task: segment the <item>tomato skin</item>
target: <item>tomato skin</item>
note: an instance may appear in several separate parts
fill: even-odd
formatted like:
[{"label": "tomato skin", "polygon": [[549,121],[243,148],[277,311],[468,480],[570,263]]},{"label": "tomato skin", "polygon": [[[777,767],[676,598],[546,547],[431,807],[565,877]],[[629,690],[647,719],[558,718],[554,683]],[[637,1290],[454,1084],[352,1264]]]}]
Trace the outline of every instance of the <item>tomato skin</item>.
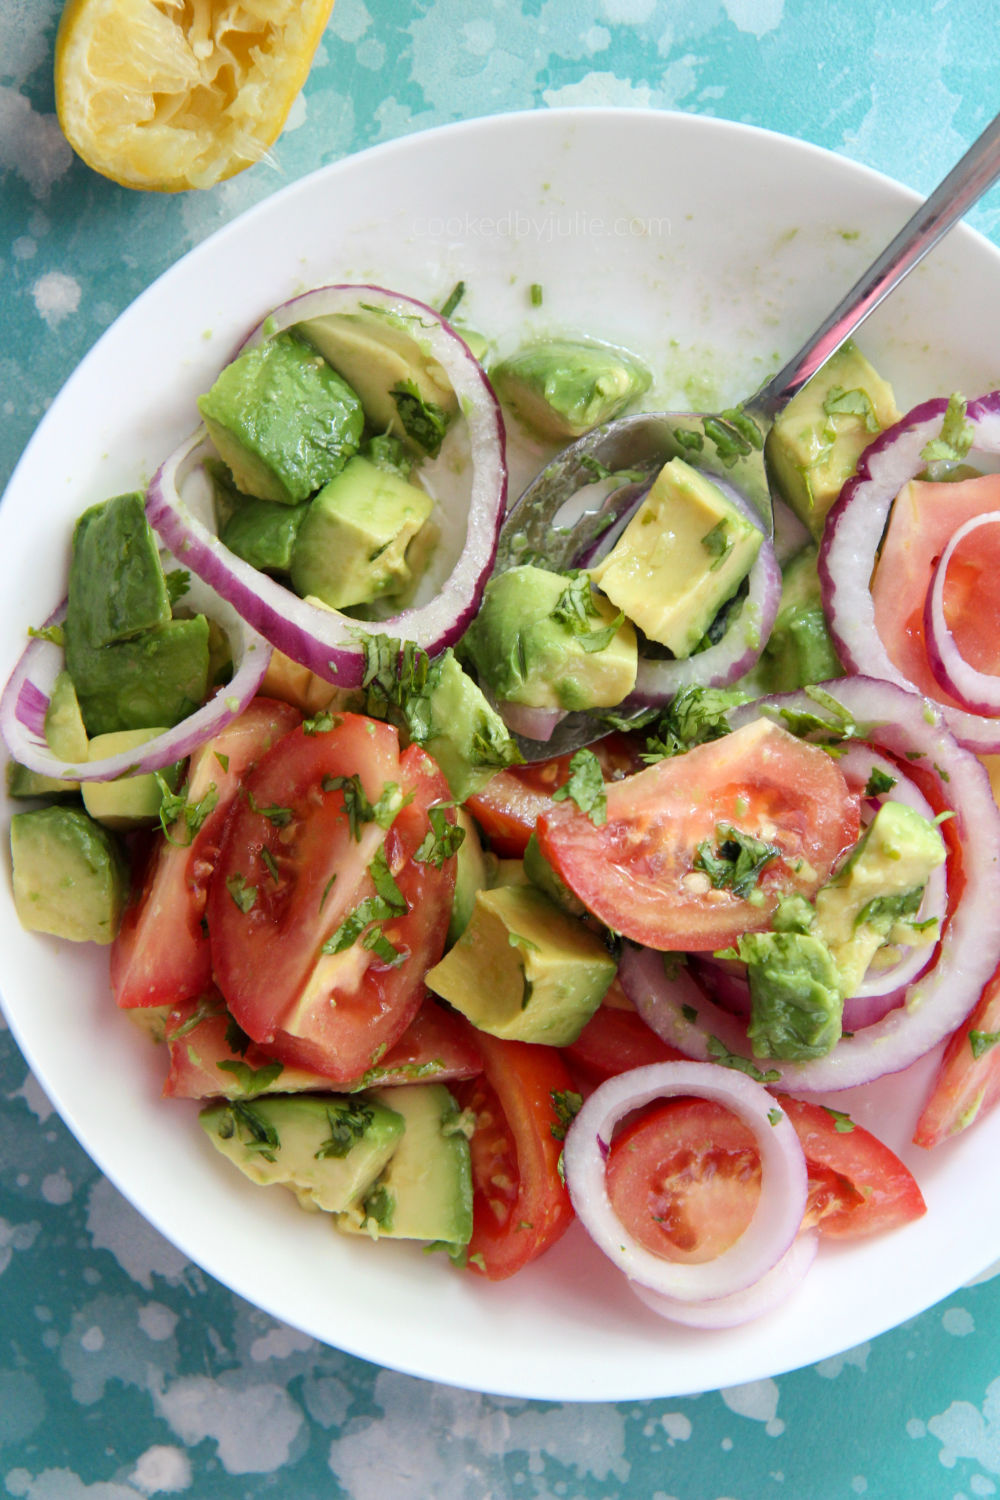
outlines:
[{"label": "tomato skin", "polygon": [[243,775],[260,756],[301,721],[301,713],[286,703],[260,696],[220,733],[193,753],[188,767],[187,797],[197,803],[214,783],[218,801],[190,842],[174,844],[159,837],[152,848],[141,885],[128,905],[110,953],[110,978],[116,1002],[121,1008],[173,1005],[211,989],[211,952],[203,921],[209,881],[229,811]]},{"label": "tomato skin", "polygon": [[468,1249],[469,1267],[491,1280],[505,1279],[542,1254],[563,1235],[575,1216],[560,1171],[564,1125],[558,1117],[552,1095],[573,1091],[573,1081],[556,1049],[476,1034],[483,1061],[483,1075],[451,1089],[461,1108],[473,1110],[478,1122],[470,1143],[474,1192],[473,1233]]},{"label": "tomato skin", "polygon": [[[428,806],[451,800],[446,781],[428,754],[414,745],[400,758],[396,732],[391,725],[346,713],[327,731],[308,736],[302,728],[289,735],[253,770],[229,822],[209,893],[208,916],[216,981],[234,1018],[246,1033],[277,1059],[343,1082],[365,1072],[401,1036],[420,1007],[424,974],[443,951],[454,886],[454,858],[438,869],[412,858],[430,828]],[[408,910],[379,924],[398,956],[389,963],[358,939],[340,953],[323,954],[323,944],[375,889],[368,866],[382,849]],[[398,788],[404,804],[387,831],[373,820],[352,827],[342,783],[356,775],[373,806],[391,784]],[[251,890],[254,898],[245,911],[235,899],[234,889]],[[263,810],[276,807],[289,815],[277,824]]]},{"label": "tomato skin", "polygon": [[595,1086],[610,1077],[648,1064],[684,1059],[684,1054],[657,1036],[633,1008],[619,1008],[604,1002],[596,1011],[575,1041],[560,1050],[572,1072],[583,1082]]},{"label": "tomato skin", "polygon": [[[780,895],[796,892],[812,895],[859,833],[858,798],[849,791],[841,772],[827,752],[762,719],[606,787],[607,819],[599,825],[567,799],[541,814],[537,830],[541,850],[568,887],[605,925],[645,946],[662,950],[704,951],[727,947],[743,933],[767,927]],[[720,825],[730,826],[779,847],[781,854],[764,867],[749,900],[713,886],[694,863],[699,845],[706,841],[715,849]]]},{"label": "tomato skin", "polygon": [[933,1086],[919,1118],[913,1138],[915,1144],[929,1149],[957,1134],[996,1107],[1000,1099],[1000,1048],[990,1044],[977,1059],[973,1052],[970,1034],[974,1032],[989,1035],[1000,1031],[1000,966],[986,984],[979,1000],[967,1019],[953,1034],[946,1046]]}]

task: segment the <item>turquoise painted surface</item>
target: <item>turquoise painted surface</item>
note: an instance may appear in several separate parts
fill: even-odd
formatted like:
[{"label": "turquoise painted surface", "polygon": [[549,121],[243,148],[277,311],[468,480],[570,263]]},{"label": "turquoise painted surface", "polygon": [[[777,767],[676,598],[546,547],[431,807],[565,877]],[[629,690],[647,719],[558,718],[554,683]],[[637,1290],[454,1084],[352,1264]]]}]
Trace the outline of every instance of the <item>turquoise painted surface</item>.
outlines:
[{"label": "turquoise painted surface", "polygon": [[[206,1278],[141,1221],[82,1153],[49,1106],[0,1021],[0,1490],[26,1500],[125,1500],[180,1493],[206,1500],[256,1500],[256,1496],[554,1500],[740,1500],[991,1496],[1000,1484],[1000,1280],[985,1280],[872,1344],[780,1379],[681,1400],[582,1406],[500,1400],[418,1382],[324,1348],[251,1308]],[[68,373],[116,314],[190,246],[284,183],[363,146],[439,123],[508,109],[606,103],[713,114],[802,136],[926,190],[959,155],[997,108],[1000,38],[971,0],[856,6],[852,0],[689,0],[682,6],[642,0],[339,0],[308,84],[270,161],[203,195],[163,198],[120,191],[73,160],[52,116],[51,56],[58,6],[51,0],[0,0],[0,483]],[[1000,199],[995,191],[971,219],[1000,243]]]}]

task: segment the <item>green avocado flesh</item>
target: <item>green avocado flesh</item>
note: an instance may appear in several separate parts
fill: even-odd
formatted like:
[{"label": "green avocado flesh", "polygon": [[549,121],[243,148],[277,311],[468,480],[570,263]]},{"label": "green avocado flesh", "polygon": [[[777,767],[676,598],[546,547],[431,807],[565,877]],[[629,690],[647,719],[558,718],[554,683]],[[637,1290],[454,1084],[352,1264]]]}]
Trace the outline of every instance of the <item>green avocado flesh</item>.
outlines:
[{"label": "green avocado flesh", "polygon": [[116,935],[128,890],[129,872],[126,858],[114,835],[76,807],[52,806],[13,815],[10,830],[14,901],[20,923],[27,929],[78,942],[92,941],[106,946]]}]

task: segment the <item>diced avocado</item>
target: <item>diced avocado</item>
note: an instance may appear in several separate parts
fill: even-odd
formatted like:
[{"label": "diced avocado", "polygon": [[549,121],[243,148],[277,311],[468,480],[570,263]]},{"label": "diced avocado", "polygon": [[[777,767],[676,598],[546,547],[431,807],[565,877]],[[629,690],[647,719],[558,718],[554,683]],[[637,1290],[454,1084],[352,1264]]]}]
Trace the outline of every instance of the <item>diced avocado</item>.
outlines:
[{"label": "diced avocado", "polygon": [[273,501],[247,497],[236,504],[219,533],[223,545],[252,566],[264,572],[286,573],[290,570],[295,541],[300,527],[309,509],[309,500],[290,506]]},{"label": "diced avocado", "polygon": [[83,633],[89,647],[99,648],[130,639],[144,631],[163,626],[170,618],[170,602],[155,537],[146,519],[143,494],[135,492],[114,497],[85,511],[74,527],[69,583],[69,595],[74,631]]},{"label": "diced avocado", "polygon": [[378,467],[395,474],[404,481],[409,479],[414,466],[413,456],[402,440],[389,433],[382,433],[372,437],[365,442],[360,451],[360,456],[365,458]]},{"label": "diced avocado", "polygon": [[460,1113],[450,1092],[441,1084],[426,1083],[373,1090],[367,1097],[402,1114],[406,1129],[383,1172],[347,1212],[338,1216],[337,1227],[348,1232],[441,1243],[457,1247],[467,1244],[472,1233],[472,1186],[469,1144]]},{"label": "diced avocado", "polygon": [[76,691],[69,673],[62,671],[56,677],[45,714],[44,731],[47,743],[53,754],[69,765],[86,763],[90,759],[88,739]]},{"label": "diced avocado", "polygon": [[490,886],[491,859],[484,850],[474,820],[460,807],[455,810],[456,822],[463,829],[465,836],[456,853],[456,878],[447,938],[448,946],[452,945],[465,929],[472,917],[476,892]]},{"label": "diced avocado", "polygon": [[791,691],[802,685],[825,681],[843,674],[843,669],[830,636],[822,603],[816,563],[818,554],[816,545],[808,544],[785,565],[781,600],[774,626],[762,653],[753,678],[762,694]]},{"label": "diced avocado", "polygon": [[207,619],[200,615],[190,619],[171,619],[167,624],[132,639],[95,649],[73,630],[68,616],[64,633],[67,667],[76,689],[89,736],[121,730],[173,724],[188,716],[205,700],[210,688],[210,631]]},{"label": "diced avocado", "polygon": [[464,638],[477,669],[495,698],[534,707],[560,708],[568,711],[613,706],[630,693],[636,678],[638,655],[634,628],[601,596],[594,593],[585,575],[569,576],[524,564],[494,576],[487,585],[480,612]]},{"label": "diced avocado", "polygon": [[480,332],[464,325],[459,322],[454,322],[453,326],[466,344],[475,359],[481,363],[490,346],[490,339]]},{"label": "diced avocado", "polygon": [[[119,777],[109,782],[84,782],[82,788],[83,804],[89,815],[107,827],[122,831],[153,825],[158,821],[163,795],[162,784],[154,772]],[[135,751],[165,730],[153,727],[146,729],[119,731],[94,737],[90,743],[90,760],[95,761],[126,752]],[[159,773],[163,783],[175,791],[179,778],[180,764],[167,768]]]},{"label": "diced avocado", "polygon": [[898,801],[886,801],[881,805],[845,864],[817,893],[815,900],[816,919],[811,930],[825,940],[837,965],[845,997],[855,993],[875,955],[886,942],[915,947],[937,935],[936,926],[929,936],[915,921],[928,877],[947,857],[941,831],[912,807]]},{"label": "diced avocado", "polygon": [[848,478],[853,475],[862,452],[878,434],[900,418],[891,388],[876,372],[850,339],[839,348],[798,392],[777,419],[767,439],[764,451],[774,480],[785,502],[819,541],[828,512]]},{"label": "diced avocado", "polygon": [[463,669],[450,647],[429,665],[423,699],[410,715],[410,732],[434,758],[447,779],[452,796],[460,803],[480,791],[498,770],[521,760],[521,755],[502,718],[491,705],[476,682]]},{"label": "diced avocado", "polygon": [[753,566],[764,534],[740,512],[726,494],[703,473],[675,457],[664,466],[612,550],[590,571],[594,583],[652,640],[667,646],[676,657],[688,657],[696,650],[723,604],[733,596]]},{"label": "diced avocado", "polygon": [[651,383],[651,375],[633,354],[610,345],[573,339],[547,339],[526,344],[490,368],[489,377],[501,401],[538,435],[556,441],[578,436],[616,416],[641,395]]},{"label": "diced avocado", "polygon": [[80,786],[79,782],[57,778],[33,771],[17,762],[9,760],[6,767],[6,786],[8,795],[13,799],[22,800],[42,798],[49,799],[75,797],[79,795]]},{"label": "diced avocado", "polygon": [[219,1100],[200,1112],[200,1123],[214,1146],[257,1184],[286,1186],[293,1192],[303,1209],[340,1213],[370,1187],[400,1144],[405,1126],[401,1114],[370,1097],[330,1095],[260,1095],[248,1099]]},{"label": "diced avocado", "polygon": [[616,964],[599,936],[556,906],[531,885],[510,885],[476,893],[473,917],[454,947],[426,975],[427,986],[451,1004],[480,1029],[503,1038],[561,1046],[573,1043],[599,1004],[616,973]]},{"label": "diced avocado", "polygon": [[586,907],[564,882],[541,850],[537,835],[533,830],[524,851],[523,868],[527,879],[560,908],[575,917],[585,915]]},{"label": "diced avocado", "polygon": [[426,492],[362,457],[356,457],[313,498],[297,531],[290,566],[292,586],[301,597],[315,598],[335,610],[366,603],[385,595],[398,594],[412,579],[406,550],[433,510],[433,502]]},{"label": "diced avocado", "polygon": [[371,428],[408,440],[426,452],[436,452],[433,438],[428,446],[427,436],[410,418],[422,406],[438,414],[441,432],[458,410],[457,398],[442,367],[421,345],[418,328],[414,333],[406,321],[372,308],[349,314],[334,314],[310,320],[298,327],[298,332],[314,346],[357,392]]},{"label": "diced avocado", "polygon": [[287,330],[243,352],[222,370],[209,392],[198,399],[198,406],[214,445],[231,472],[237,488],[245,494],[290,505],[303,501],[335,475],[358,449],[364,424],[363,404],[348,383],[311,347]]},{"label": "diced avocado", "polygon": [[10,829],[15,910],[23,927],[74,941],[110,944],[117,932],[129,885],[129,865],[115,836],[77,808],[55,806],[14,814]]},{"label": "diced avocado", "polygon": [[739,944],[740,956],[746,961],[752,1008],[747,1032],[756,1057],[800,1061],[825,1056],[841,1038],[843,997],[837,965],[822,938],[811,933],[769,931],[742,935]]}]

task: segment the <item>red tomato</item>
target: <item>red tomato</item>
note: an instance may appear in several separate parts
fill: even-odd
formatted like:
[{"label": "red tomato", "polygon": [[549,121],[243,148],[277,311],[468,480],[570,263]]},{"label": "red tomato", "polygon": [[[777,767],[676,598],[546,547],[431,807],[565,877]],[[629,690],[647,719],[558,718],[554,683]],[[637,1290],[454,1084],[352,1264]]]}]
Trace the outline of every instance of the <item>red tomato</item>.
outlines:
[{"label": "red tomato", "polygon": [[979,1000],[967,1019],[952,1036],[948,1043],[931,1092],[919,1119],[913,1139],[916,1144],[930,1148],[963,1130],[994,1108],[1000,1099],[1000,1048],[991,1040],[1000,1036],[1000,970],[999,966],[986,985]]},{"label": "red tomato", "polygon": [[[465,805],[487,836],[493,852],[503,858],[521,858],[540,815],[552,807],[551,795],[569,779],[571,755],[567,754],[550,759],[509,768],[494,775],[482,791],[467,799]],[[601,762],[605,777],[611,780],[638,769],[640,764],[634,744],[624,734],[610,734],[591,747]]]},{"label": "red tomato", "polygon": [[[767,927],[780,895],[796,892],[812,895],[859,833],[858,803],[833,759],[823,750],[762,719],[607,786],[607,820],[599,824],[568,800],[552,805],[538,820],[540,848],[569,888],[608,927],[644,945],[663,950],[715,950],[734,942],[742,932]],[[724,829],[733,829],[778,848],[746,895],[715,886],[699,865],[701,846],[715,852]]]},{"label": "red tomato", "polygon": [[[749,1224],[760,1192],[760,1164],[753,1134],[732,1112],[710,1100],[676,1098],[652,1105],[629,1122],[612,1143],[607,1170],[609,1197],[624,1225],[648,1249],[671,1260],[698,1262],[710,1260],[729,1247]],[[837,1130],[838,1116],[818,1105],[780,1095],[776,1101],[787,1112],[798,1134],[808,1164],[809,1194],[802,1228],[816,1226],[822,1234],[840,1238],[861,1237],[908,1222],[926,1211],[917,1182],[894,1153],[866,1130],[839,1117],[852,1128]]]},{"label": "red tomato", "polygon": [[[894,505],[871,587],[877,628],[892,662],[925,694],[940,701],[954,702],[932,673],[926,651],[923,620],[925,602],[935,566],[955,530],[974,516],[1000,509],[1000,475],[988,474],[959,482],[931,483],[915,481],[905,486]],[[1000,526],[980,528],[959,547],[949,567],[944,590],[944,613],[963,656],[981,671],[1000,674],[1000,596],[995,585],[1000,568]]]},{"label": "red tomato", "polygon": [[[451,801],[446,781],[428,754],[414,745],[401,757],[393,727],[358,715],[344,714],[325,732],[309,734],[302,727],[284,738],[254,769],[228,823],[209,892],[207,913],[216,982],[239,1026],[272,1056],[339,1081],[352,1079],[374,1065],[410,1024],[423,998],[423,975],[443,951],[454,888],[454,857],[440,867],[413,858],[431,828],[428,807]],[[403,804],[387,831],[380,820],[358,812],[359,791],[373,808],[396,793]],[[384,906],[386,880],[397,888]],[[342,944],[340,951],[323,952],[328,941]],[[381,890],[375,883],[379,863],[383,874]]]},{"label": "red tomato", "polygon": [[191,841],[183,826],[173,829],[177,844],[160,837],[154,845],[141,887],[128,906],[110,952],[111,985],[117,1003],[121,1008],[173,1005],[211,989],[211,954],[203,921],[207,891],[225,821],[243,774],[272,744],[300,723],[301,714],[288,704],[267,698],[256,698],[241,715],[190,757],[185,794],[192,806],[200,802],[214,785],[217,801]]},{"label": "red tomato", "polygon": [[595,1085],[614,1075],[652,1063],[682,1059],[685,1055],[656,1035],[634,1009],[610,1005],[605,1001],[586,1024],[576,1040],[561,1050],[572,1071],[587,1083]]},{"label": "red tomato", "polygon": [[572,1222],[573,1212],[560,1169],[564,1126],[552,1097],[573,1091],[573,1082],[558,1052],[550,1047],[498,1039],[482,1032],[477,1037],[483,1059],[483,1075],[452,1088],[460,1107],[473,1111],[477,1125],[470,1141],[474,1195],[473,1235],[468,1248],[469,1266],[494,1281],[509,1277],[556,1242]]}]

